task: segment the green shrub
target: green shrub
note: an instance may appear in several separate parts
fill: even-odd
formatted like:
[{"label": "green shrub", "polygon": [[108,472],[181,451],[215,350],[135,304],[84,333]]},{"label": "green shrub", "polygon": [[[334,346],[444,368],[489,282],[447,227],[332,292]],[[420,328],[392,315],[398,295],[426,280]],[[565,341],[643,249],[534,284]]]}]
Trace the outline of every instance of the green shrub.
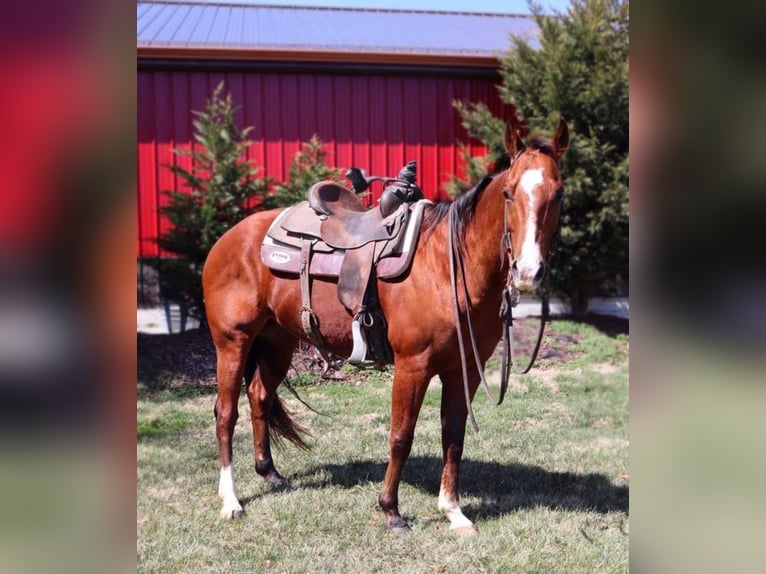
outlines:
[{"label": "green shrub", "polygon": [[288,173],[288,182],[275,184],[274,193],[264,198],[264,205],[268,208],[290,206],[306,199],[308,190],[315,183],[325,180],[331,180],[343,183],[341,173],[338,168],[332,168],[328,166],[325,158],[330,153],[323,149],[323,143],[315,133],[308,142],[303,142],[302,149],[297,152],[293,158]]},{"label": "green shrub", "polygon": [[176,155],[191,157],[193,166],[188,170],[178,165],[166,166],[175,174],[182,179],[187,189],[180,191],[164,191],[169,203],[159,210],[173,225],[156,240],[162,250],[174,256],[151,263],[158,269],[163,297],[175,301],[188,308],[189,314],[204,321],[204,309],[200,279],[202,267],[212,246],[225,231],[250,214],[263,207],[257,199],[264,197],[270,185],[269,178],[255,178],[260,170],[243,157],[251,141],[246,138],[252,127],[241,129],[236,125],[234,118],[236,111],[230,94],[222,97],[223,85],[222,81],[216,88],[204,111],[194,111],[194,138],[203,148],[194,150],[174,149]]}]

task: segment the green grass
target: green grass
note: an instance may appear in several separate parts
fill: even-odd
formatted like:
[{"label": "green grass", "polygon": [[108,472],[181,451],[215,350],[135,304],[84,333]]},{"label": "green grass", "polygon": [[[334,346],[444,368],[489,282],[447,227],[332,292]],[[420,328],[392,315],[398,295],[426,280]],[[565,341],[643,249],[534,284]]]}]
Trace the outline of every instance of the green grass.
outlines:
[{"label": "green grass", "polygon": [[400,510],[413,529],[408,536],[387,535],[377,500],[387,461],[390,373],[364,373],[345,384],[301,386],[300,395],[322,415],[311,412],[284,391],[282,396],[313,435],[310,453],[289,449],[274,452],[277,467],[292,483],[288,489],[272,490],[254,473],[249,408],[243,395],[234,443],[237,482],[246,515],[239,521],[219,520],[217,448],[212,413],[213,395],[138,395],[138,565],[141,572],[522,572],[625,572],[628,568],[628,401],[627,336],[607,336],[589,325],[555,321],[546,332],[567,335],[573,342],[566,361],[545,360],[528,375],[513,378],[503,406],[492,407],[481,390],[473,406],[481,431],[467,431],[461,475],[461,503],[465,514],[477,524],[479,535],[469,539],[455,537],[436,507],[441,461],[438,385],[428,391],[400,490]]}]

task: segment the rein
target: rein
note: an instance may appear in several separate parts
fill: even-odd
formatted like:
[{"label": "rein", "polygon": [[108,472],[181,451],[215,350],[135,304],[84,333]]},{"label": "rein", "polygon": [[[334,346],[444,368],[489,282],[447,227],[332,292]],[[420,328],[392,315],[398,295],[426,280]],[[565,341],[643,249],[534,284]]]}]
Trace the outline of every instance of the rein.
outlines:
[{"label": "rein", "polygon": [[[478,432],[478,427],[473,413],[468,382],[468,366],[462,329],[461,316],[458,296],[456,275],[459,269],[466,307],[466,320],[474,358],[481,382],[491,400],[494,400],[491,395],[478,354],[471,317],[471,306],[465,278],[463,259],[455,240],[457,235],[457,221],[454,209],[450,209],[449,216],[448,250],[449,254],[450,279],[453,303],[460,354],[466,404],[469,417],[474,430]],[[501,387],[501,397],[496,406],[501,403],[505,390]],[[505,383],[501,382],[502,387],[507,386],[507,379]]]},{"label": "rein", "polygon": [[[458,223],[454,207],[449,210],[448,231],[448,246],[451,290],[461,362],[465,398],[468,416],[475,432],[479,430],[472,408],[468,379],[468,368],[458,295],[457,277],[460,277],[466,309],[465,313],[468,332],[476,368],[488,398],[498,407],[503,402],[507,389],[511,371],[514,366],[518,369],[514,355],[513,334],[513,318],[512,309],[518,302],[519,297],[513,282],[511,237],[507,217],[507,209],[504,209],[504,232],[502,243],[507,253],[509,266],[508,279],[503,291],[499,315],[503,322],[502,355],[500,390],[499,398],[495,399],[490,391],[479,356],[471,316],[471,305],[467,286],[463,256],[457,244],[458,234]],[[529,362],[519,373],[527,374],[536,360],[541,344],[545,326],[549,316],[549,296],[547,286],[542,289],[542,309],[539,328],[535,345]],[[480,185],[486,187],[492,179],[488,176]],[[506,208],[510,199],[506,199]]]}]

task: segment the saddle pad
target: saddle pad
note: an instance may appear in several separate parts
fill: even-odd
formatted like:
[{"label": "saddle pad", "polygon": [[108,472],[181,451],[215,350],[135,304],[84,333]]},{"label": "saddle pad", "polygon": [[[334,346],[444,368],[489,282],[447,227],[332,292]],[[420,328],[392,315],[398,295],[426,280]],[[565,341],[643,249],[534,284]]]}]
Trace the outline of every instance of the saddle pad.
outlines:
[{"label": "saddle pad", "polygon": [[[301,250],[291,245],[274,240],[272,237],[266,236],[261,247],[261,261],[272,270],[285,272],[293,274],[299,274],[301,265]],[[310,276],[331,277],[339,277],[342,263],[346,252],[342,250],[335,250],[328,253],[317,251],[312,253],[309,271]]]}]

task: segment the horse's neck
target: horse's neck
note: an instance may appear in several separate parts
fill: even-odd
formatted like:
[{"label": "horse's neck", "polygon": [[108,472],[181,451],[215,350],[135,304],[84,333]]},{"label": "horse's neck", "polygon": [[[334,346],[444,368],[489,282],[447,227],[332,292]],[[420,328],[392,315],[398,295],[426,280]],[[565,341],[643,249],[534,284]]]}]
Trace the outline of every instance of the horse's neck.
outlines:
[{"label": "horse's neck", "polygon": [[499,295],[504,285],[508,262],[501,255],[501,241],[504,230],[504,214],[505,206],[499,184],[491,184],[479,198],[473,218],[466,224],[464,240],[466,255],[466,270],[469,289],[473,299]]}]

